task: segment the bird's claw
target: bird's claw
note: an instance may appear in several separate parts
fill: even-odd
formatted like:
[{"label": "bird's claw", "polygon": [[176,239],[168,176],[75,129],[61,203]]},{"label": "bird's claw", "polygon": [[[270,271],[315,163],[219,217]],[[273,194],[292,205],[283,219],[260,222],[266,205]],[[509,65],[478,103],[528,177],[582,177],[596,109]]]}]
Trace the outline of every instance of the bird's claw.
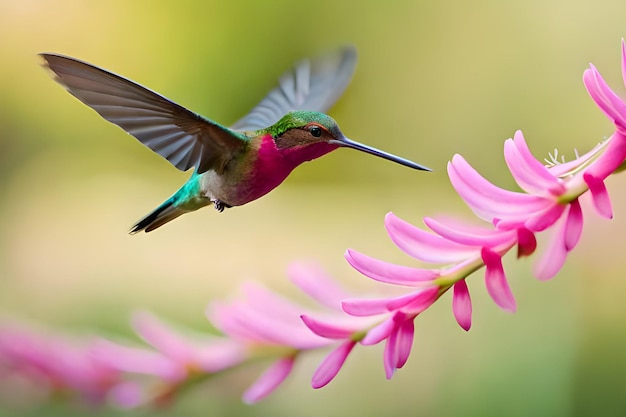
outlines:
[{"label": "bird's claw", "polygon": [[212,201],[216,210],[221,213],[224,210],[225,206],[223,202],[217,199],[213,199],[210,201]]}]

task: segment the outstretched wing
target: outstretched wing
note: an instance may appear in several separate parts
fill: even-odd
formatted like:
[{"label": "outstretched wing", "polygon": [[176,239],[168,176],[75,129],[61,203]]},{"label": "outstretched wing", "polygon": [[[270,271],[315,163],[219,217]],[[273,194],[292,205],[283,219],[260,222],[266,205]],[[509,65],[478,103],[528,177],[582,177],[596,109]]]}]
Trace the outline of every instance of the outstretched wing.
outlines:
[{"label": "outstretched wing", "polygon": [[232,129],[240,131],[256,130],[273,125],[288,112],[292,110],[305,110],[325,112],[334,104],[344,91],[348,84],[356,67],[357,57],[356,49],[352,46],[346,46],[311,60],[306,59],[300,62],[291,70],[282,75],[277,86],[249,113],[233,125]]},{"label": "outstretched wing", "polygon": [[166,159],[177,168],[183,171],[193,167],[200,173],[213,169],[220,172],[231,157],[247,146],[246,137],[186,109],[158,94],[125,78],[76,59],[60,55],[41,54],[45,61],[44,65],[54,73],[56,81],[63,85],[70,93],[92,108],[107,120],[119,126],[141,142]]}]

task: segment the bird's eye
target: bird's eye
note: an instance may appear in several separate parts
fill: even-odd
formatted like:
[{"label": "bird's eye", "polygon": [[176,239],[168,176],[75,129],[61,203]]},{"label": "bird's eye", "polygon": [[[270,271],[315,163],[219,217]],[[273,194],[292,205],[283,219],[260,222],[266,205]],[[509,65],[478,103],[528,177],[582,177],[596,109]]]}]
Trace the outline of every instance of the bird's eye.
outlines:
[{"label": "bird's eye", "polygon": [[322,130],[320,127],[316,126],[312,126],[309,130],[312,136],[316,137],[320,137],[322,134]]}]

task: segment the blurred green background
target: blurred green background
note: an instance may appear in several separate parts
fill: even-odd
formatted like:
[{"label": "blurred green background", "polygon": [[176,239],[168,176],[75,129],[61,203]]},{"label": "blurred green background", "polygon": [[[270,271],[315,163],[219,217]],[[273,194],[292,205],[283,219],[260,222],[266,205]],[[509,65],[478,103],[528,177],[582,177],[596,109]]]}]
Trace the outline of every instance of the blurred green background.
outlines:
[{"label": "blurred green background", "polygon": [[[575,150],[586,151],[612,132],[612,127],[588,97],[581,82],[582,71],[593,61],[611,85],[623,93],[620,70],[620,40],[626,33],[626,3],[622,0],[592,2],[556,0],[506,1],[188,1],[172,2],[0,0],[0,297],[1,314],[30,319],[71,332],[131,336],[127,318],[138,307],[200,330],[208,328],[203,313],[208,300],[229,297],[244,280],[253,279],[302,300],[285,278],[284,269],[294,259],[315,259],[349,288],[369,288],[367,280],[348,267],[341,254],[349,247],[392,262],[416,265],[388,240],[382,222],[388,210],[417,225],[424,215],[471,215],[447,182],[446,163],[455,152],[463,155],[486,176],[501,186],[514,187],[502,158],[502,142],[522,128],[535,155],[546,155],[555,148],[570,158]],[[323,354],[306,356],[286,383],[270,399],[252,407],[241,404],[239,396],[262,367],[211,381],[182,398],[171,409],[124,412],[109,408],[97,411],[76,405],[34,404],[0,393],[0,415],[118,415],[313,416],[324,415],[519,416],[626,415],[626,360],[625,254],[619,240],[626,231],[626,176],[608,180],[616,215],[612,222],[600,220],[589,209],[582,241],[556,279],[543,283],[531,277],[532,260],[507,259],[506,268],[519,308],[514,316],[502,312],[487,298],[481,273],[469,280],[475,309],[473,329],[467,334],[454,323],[448,296],[417,320],[416,342],[409,362],[390,382],[384,379],[381,347],[357,349],[335,381],[320,391],[311,390],[308,381]],[[124,75],[220,123],[232,123],[258,102],[293,61],[344,43],[354,43],[361,54],[356,76],[344,97],[331,112],[349,137],[433,167],[434,173],[420,173],[352,151],[341,150],[297,169],[280,188],[256,202],[218,214],[210,208],[185,216],[151,234],[128,236],[127,229],[171,194],[187,177],[66,93],[39,67],[38,52],[51,51],[74,56]]]}]

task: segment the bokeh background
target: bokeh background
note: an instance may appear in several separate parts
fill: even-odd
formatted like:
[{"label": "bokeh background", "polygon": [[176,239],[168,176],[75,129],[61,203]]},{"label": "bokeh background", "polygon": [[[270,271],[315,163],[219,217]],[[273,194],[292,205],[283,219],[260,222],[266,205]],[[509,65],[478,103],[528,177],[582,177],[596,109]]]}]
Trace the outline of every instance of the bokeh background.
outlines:
[{"label": "bokeh background", "polygon": [[[414,266],[387,238],[382,219],[389,210],[418,225],[424,215],[452,214],[469,218],[470,212],[450,188],[445,163],[457,152],[464,156],[487,177],[502,186],[515,187],[502,158],[503,141],[522,128],[535,155],[546,155],[555,148],[567,157],[587,150],[612,132],[612,126],[589,99],[581,81],[582,71],[593,61],[613,87],[621,91],[620,40],[626,33],[626,3],[622,0],[589,2],[557,0],[503,1],[186,1],[172,2],[0,0],[0,311],[3,316],[23,318],[72,333],[132,337],[127,318],[140,308],[201,331],[208,329],[203,312],[208,301],[231,296],[241,282],[252,279],[302,300],[285,278],[285,269],[294,259],[316,260],[349,288],[365,288],[369,284],[342,259],[347,247],[387,260]],[[309,380],[323,353],[306,356],[286,383],[266,401],[254,406],[242,405],[239,395],[263,367],[205,383],[156,415],[275,416],[410,415],[433,416],[625,415],[626,331],[624,235],[626,231],[626,175],[609,179],[616,217],[609,223],[588,212],[582,241],[554,280],[540,283],[531,276],[532,260],[507,259],[506,268],[519,306],[516,315],[504,314],[487,298],[481,273],[469,280],[475,308],[474,327],[466,334],[455,324],[447,297],[418,319],[413,356],[391,381],[384,380],[381,346],[356,350],[336,380],[320,391],[310,389]],[[281,187],[254,203],[217,214],[211,208],[184,216],[154,233],[128,236],[128,227],[167,198],[187,177],[66,93],[39,66],[38,52],[51,51],[78,57],[131,78],[220,123],[232,123],[258,102],[293,61],[344,43],[355,43],[361,55],[357,72],[346,94],[331,111],[349,137],[423,163],[436,171],[428,175],[344,149],[298,168]],[[98,411],[74,404],[34,402],[0,393],[0,415],[153,415],[154,410],[122,411],[107,407]]]}]

